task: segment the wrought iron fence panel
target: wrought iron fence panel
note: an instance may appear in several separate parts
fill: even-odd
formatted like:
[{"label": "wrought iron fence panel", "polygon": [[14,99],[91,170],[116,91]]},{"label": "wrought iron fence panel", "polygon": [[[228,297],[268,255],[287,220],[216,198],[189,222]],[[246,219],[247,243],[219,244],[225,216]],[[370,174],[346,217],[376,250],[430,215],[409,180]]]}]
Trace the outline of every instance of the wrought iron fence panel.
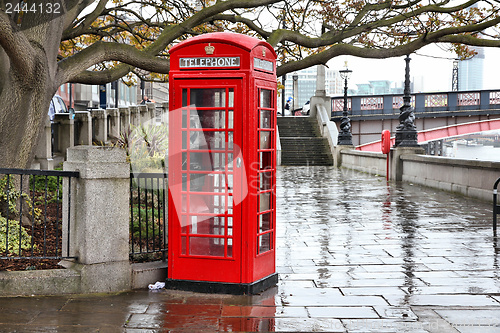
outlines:
[{"label": "wrought iron fence panel", "polygon": [[[70,255],[71,203],[71,182],[73,178],[78,178],[80,173],[66,171],[14,169],[0,168],[0,259],[66,259],[75,257]],[[63,179],[68,180],[67,190],[63,191]],[[63,211],[63,201],[67,201],[67,209]],[[67,216],[65,220],[63,214]]]},{"label": "wrought iron fence panel", "polygon": [[163,173],[145,173],[137,174],[131,173],[130,182],[130,255],[133,260],[142,261],[146,261],[160,259],[165,260],[168,247],[167,244],[167,214],[166,209],[167,187],[166,183],[167,179],[167,174]]}]

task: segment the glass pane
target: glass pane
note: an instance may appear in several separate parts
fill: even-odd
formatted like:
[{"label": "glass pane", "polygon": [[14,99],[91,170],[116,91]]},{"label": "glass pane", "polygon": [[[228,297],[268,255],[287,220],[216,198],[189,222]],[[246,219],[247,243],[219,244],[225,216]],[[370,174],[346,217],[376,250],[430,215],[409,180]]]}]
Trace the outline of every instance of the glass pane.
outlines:
[{"label": "glass pane", "polygon": [[194,255],[217,256],[220,257],[224,256],[224,248],[225,238],[199,237],[190,237],[189,244],[189,254]]},{"label": "glass pane", "polygon": [[234,141],[233,136],[233,132],[228,132],[228,149],[231,150],[233,149],[233,143]]},{"label": "glass pane", "polygon": [[187,105],[187,89],[182,89],[182,107],[186,107]]},{"label": "glass pane", "polygon": [[271,139],[270,132],[266,131],[265,131],[261,131],[260,134],[260,149],[269,149],[271,148],[271,144],[270,137]]},{"label": "glass pane", "polygon": [[182,165],[181,163],[182,167],[182,170],[187,170],[187,154],[188,153],[184,152],[182,154],[181,152]]},{"label": "glass pane", "polygon": [[223,235],[225,230],[225,218],[216,216],[215,217],[205,216],[190,216],[191,223],[190,226],[190,234],[207,235]]},{"label": "glass pane", "polygon": [[260,173],[260,189],[261,191],[270,190],[272,185],[271,184],[272,177],[272,173],[266,172],[268,173]]},{"label": "glass pane", "polygon": [[271,229],[271,213],[265,213],[267,214],[259,215],[259,232],[263,232],[267,231]]},{"label": "glass pane", "polygon": [[182,131],[182,149],[187,149],[187,133],[186,131]]},{"label": "glass pane", "polygon": [[187,128],[187,111],[188,110],[184,109],[182,111],[182,128]]},{"label": "glass pane", "polygon": [[229,99],[228,103],[228,107],[232,108],[233,106],[234,108],[234,89],[232,88],[230,88],[228,94],[229,95],[228,98]]},{"label": "glass pane", "polygon": [[190,183],[189,190],[192,192],[201,192],[203,191],[203,187],[205,183],[206,174],[191,173],[190,176],[190,180],[189,185]]},{"label": "glass pane", "polygon": [[213,166],[213,171],[225,171],[225,153],[211,153]]},{"label": "glass pane", "polygon": [[259,253],[262,253],[271,250],[271,234],[269,233],[261,236],[259,236]]},{"label": "glass pane", "polygon": [[272,169],[272,152],[260,152],[259,155],[259,162],[260,170]]},{"label": "glass pane", "polygon": [[210,131],[212,132],[204,132],[204,135],[206,143],[205,147],[201,148],[202,149],[217,150],[221,150],[225,149],[225,132],[221,131],[222,132],[216,132]]},{"label": "glass pane", "polygon": [[226,123],[225,122],[225,110],[198,110],[197,112],[201,128],[208,129],[212,129],[225,128]]},{"label": "glass pane", "polygon": [[271,128],[271,111],[267,110],[261,110],[260,113],[260,128]]},{"label": "glass pane", "polygon": [[227,253],[227,257],[233,257],[233,240],[232,238],[228,238]]},{"label": "glass pane", "polygon": [[186,194],[182,194],[181,199],[181,208],[182,206],[181,212],[186,212],[187,206],[187,196]]},{"label": "glass pane", "polygon": [[181,254],[186,255],[187,253],[187,237],[181,237]]},{"label": "glass pane", "polygon": [[263,108],[271,108],[271,90],[260,89],[260,107]]},{"label": "glass pane", "polygon": [[270,194],[268,191],[267,193],[263,193],[259,194],[260,206],[260,212],[266,211],[270,209]]},{"label": "glass pane", "polygon": [[196,105],[198,107],[225,107],[226,93],[226,88],[213,88],[211,89],[191,89],[190,98],[190,104]]},{"label": "glass pane", "polygon": [[188,231],[187,225],[188,227],[187,218],[189,218],[185,215],[182,215],[181,222],[181,233],[186,234]]},{"label": "glass pane", "polygon": [[234,125],[234,119],[233,112],[232,110],[228,110],[228,129],[233,129]]}]

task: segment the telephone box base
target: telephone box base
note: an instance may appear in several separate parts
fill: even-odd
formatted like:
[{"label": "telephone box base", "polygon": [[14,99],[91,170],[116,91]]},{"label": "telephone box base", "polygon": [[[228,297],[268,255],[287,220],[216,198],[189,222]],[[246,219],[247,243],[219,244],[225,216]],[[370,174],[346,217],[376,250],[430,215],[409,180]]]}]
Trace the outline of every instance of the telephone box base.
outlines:
[{"label": "telephone box base", "polygon": [[278,273],[274,273],[260,280],[248,284],[244,284],[217,282],[183,280],[167,279],[165,287],[167,289],[181,290],[205,293],[222,294],[231,294],[235,295],[250,294],[257,294],[267,289],[276,285],[278,281]]}]

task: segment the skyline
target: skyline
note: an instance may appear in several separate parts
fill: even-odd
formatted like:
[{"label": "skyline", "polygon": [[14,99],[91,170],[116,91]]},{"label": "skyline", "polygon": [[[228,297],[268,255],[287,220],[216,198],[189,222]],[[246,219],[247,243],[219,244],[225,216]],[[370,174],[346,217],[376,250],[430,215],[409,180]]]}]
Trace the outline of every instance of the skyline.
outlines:
[{"label": "skyline", "polygon": [[[451,91],[452,74],[454,54],[443,50],[435,45],[430,45],[421,49],[410,55],[411,60],[410,65],[410,76],[412,81],[416,81],[422,79],[425,92]],[[348,69],[353,71],[348,83],[349,88],[355,89],[357,84],[369,83],[369,81],[388,80],[398,84],[404,81],[405,69],[405,56],[385,59],[372,59],[360,58],[349,56],[340,56],[329,61],[327,66],[334,70],[340,70],[345,68],[344,62],[347,61]],[[500,50],[495,48],[485,48],[485,53],[483,79],[483,89],[500,89],[500,83],[498,78],[500,77],[500,66],[496,61],[500,56]]]}]

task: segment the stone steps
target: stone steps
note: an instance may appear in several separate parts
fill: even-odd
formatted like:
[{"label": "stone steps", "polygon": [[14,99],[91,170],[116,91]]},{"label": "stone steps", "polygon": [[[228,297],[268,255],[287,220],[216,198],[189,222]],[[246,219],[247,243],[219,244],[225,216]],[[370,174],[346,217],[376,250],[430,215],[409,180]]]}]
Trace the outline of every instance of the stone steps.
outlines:
[{"label": "stone steps", "polygon": [[278,126],[280,137],[282,153],[281,162],[282,165],[297,166],[310,166],[317,165],[322,166],[333,165],[333,158],[331,154],[327,139],[322,137],[317,127],[313,118],[307,117],[278,117]]}]

